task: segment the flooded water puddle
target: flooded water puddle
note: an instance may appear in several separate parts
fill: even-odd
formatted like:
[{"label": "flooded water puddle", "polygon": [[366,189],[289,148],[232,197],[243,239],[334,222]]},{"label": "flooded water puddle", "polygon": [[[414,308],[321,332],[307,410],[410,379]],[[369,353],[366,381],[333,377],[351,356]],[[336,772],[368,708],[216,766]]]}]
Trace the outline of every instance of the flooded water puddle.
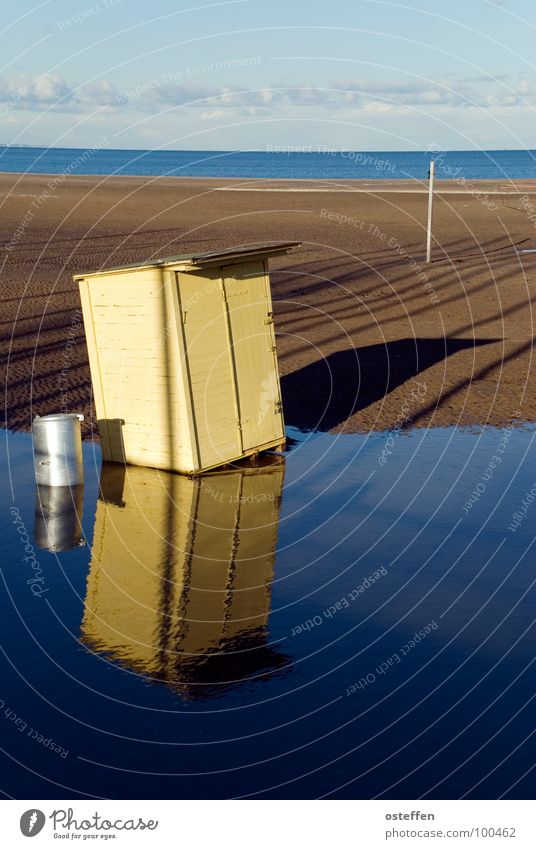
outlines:
[{"label": "flooded water puddle", "polygon": [[256,467],[237,467],[193,479],[148,469],[101,464],[98,444],[84,443],[85,486],[63,501],[51,503],[36,494],[30,436],[4,433],[10,471],[2,494],[2,688],[0,694],[0,738],[10,766],[3,790],[17,798],[210,798],[245,797],[318,798],[529,798],[533,795],[536,597],[534,563],[536,472],[533,456],[534,425],[501,430],[417,429],[406,432],[341,435],[288,433],[295,441],[286,456],[266,458]]}]

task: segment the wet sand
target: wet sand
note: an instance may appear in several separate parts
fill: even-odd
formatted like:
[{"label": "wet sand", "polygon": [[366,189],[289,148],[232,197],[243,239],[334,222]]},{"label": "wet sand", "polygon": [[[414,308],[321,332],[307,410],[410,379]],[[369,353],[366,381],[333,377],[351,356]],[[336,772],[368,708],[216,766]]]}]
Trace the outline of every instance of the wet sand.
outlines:
[{"label": "wet sand", "polygon": [[35,415],[59,411],[61,406],[86,414],[85,436],[91,435],[91,387],[78,293],[71,274],[138,261],[272,240],[301,241],[302,247],[272,262],[272,288],[286,423],[300,428],[352,432],[414,426],[505,425],[513,419],[536,421],[536,403],[532,362],[533,331],[532,304],[536,291],[536,255],[519,251],[536,248],[536,182],[438,182],[434,224],[436,240],[432,265],[425,266],[426,185],[391,181],[272,181],[0,174],[0,273],[2,376],[5,401],[4,426],[27,431]]}]

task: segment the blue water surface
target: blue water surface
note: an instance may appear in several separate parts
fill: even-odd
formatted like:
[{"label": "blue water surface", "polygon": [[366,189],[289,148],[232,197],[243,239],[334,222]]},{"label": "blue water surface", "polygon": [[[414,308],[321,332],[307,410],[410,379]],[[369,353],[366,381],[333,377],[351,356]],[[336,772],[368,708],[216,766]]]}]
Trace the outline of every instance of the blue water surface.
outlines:
[{"label": "blue water surface", "polygon": [[0,148],[0,171],[11,172],[111,175],[174,176],[263,179],[413,179],[422,180],[426,178],[430,159],[434,157],[438,161],[437,178],[452,179],[462,177],[469,179],[536,179],[536,152],[523,150],[426,152],[361,152],[357,151],[323,152],[318,150],[281,152],[265,151],[167,151],[91,149],[87,150],[14,146]]},{"label": "blue water surface", "polygon": [[[30,435],[6,433],[2,442],[9,468],[0,503],[2,566],[0,733],[4,793],[19,798],[395,798],[533,798],[536,737],[534,733],[536,588],[534,568],[534,426],[506,430],[415,429],[407,432],[342,435],[290,432],[294,442],[282,461],[193,480],[152,470],[101,466],[98,444],[84,444],[85,482],[81,545],[55,553],[39,545]],[[28,562],[21,523],[36,558]],[[41,593],[31,591],[38,562]]]}]

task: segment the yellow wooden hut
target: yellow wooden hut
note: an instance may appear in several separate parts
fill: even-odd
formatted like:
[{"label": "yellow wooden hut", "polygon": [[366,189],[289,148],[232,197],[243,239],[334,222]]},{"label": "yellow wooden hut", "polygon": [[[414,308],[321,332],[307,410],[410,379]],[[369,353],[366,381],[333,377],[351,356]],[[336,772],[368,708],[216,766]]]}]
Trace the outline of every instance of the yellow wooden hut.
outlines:
[{"label": "yellow wooden hut", "polygon": [[198,473],[271,448],[284,446],[285,438],[268,269],[268,258],[284,254],[298,243],[272,243],[225,251],[185,256],[79,275],[74,278],[79,284],[92,380],[95,408],[104,459],[188,473]]}]

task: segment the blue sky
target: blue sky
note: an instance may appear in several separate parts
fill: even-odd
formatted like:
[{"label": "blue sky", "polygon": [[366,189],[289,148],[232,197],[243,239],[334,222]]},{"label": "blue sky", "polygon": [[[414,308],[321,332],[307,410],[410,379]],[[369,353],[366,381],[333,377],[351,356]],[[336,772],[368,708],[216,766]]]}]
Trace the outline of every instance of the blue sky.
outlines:
[{"label": "blue sky", "polygon": [[24,0],[3,14],[0,83],[0,143],[85,147],[201,149],[318,149],[387,150],[536,148],[536,4],[527,0],[461,0],[402,3],[368,0],[292,3],[281,0],[229,0],[222,2],[111,0],[48,0],[35,4]]}]

